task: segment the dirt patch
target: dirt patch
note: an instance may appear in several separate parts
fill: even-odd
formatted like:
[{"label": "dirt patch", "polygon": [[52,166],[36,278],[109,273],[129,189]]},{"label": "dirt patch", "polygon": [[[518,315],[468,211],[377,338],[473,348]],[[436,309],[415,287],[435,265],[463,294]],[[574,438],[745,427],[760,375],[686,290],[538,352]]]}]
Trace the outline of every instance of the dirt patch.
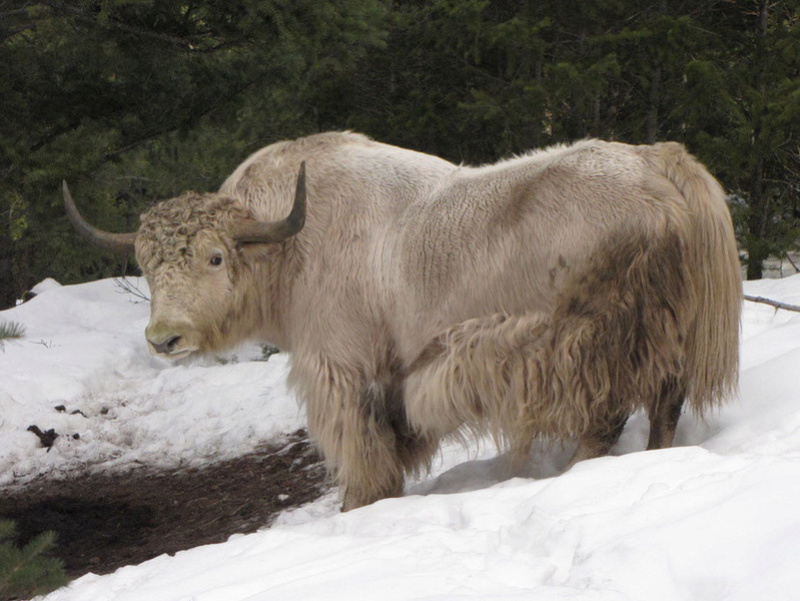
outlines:
[{"label": "dirt patch", "polygon": [[224,542],[231,534],[252,532],[270,523],[278,512],[316,499],[327,490],[324,467],[319,456],[310,445],[305,430],[291,434],[289,442],[204,468],[182,470],[170,473],[135,472],[112,475],[86,475],[70,480],[36,482],[7,496],[0,507],[0,515],[17,522],[18,544],[23,544],[41,532],[52,530],[58,534],[58,544],[53,554],[64,560],[68,574],[74,578],[89,572],[99,574],[109,573],[124,565],[137,564],[162,554],[175,552],[206,544]]}]

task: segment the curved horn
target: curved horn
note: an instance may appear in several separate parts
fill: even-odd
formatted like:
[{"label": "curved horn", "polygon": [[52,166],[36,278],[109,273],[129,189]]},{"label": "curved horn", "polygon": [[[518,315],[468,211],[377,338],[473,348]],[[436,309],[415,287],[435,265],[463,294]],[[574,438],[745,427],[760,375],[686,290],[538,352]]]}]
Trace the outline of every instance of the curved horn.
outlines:
[{"label": "curved horn", "polygon": [[283,241],[301,231],[305,223],[306,207],[305,160],[300,165],[296,186],[294,202],[290,214],[284,219],[280,221],[267,223],[250,220],[243,220],[236,225],[233,235],[234,240],[243,243],[275,243]]},{"label": "curved horn", "polygon": [[137,233],[127,233],[121,234],[105,232],[96,228],[85,221],[78,211],[69,190],[65,179],[62,184],[62,188],[67,215],[78,233],[87,240],[94,245],[116,252],[124,253],[133,252]]}]

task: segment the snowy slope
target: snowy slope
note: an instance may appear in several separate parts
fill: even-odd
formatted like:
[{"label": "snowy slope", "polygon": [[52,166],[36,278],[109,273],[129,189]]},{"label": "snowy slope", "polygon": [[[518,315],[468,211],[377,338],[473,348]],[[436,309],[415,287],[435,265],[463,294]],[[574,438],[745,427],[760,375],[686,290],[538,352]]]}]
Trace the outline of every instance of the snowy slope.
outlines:
[{"label": "snowy slope", "polygon": [[[107,469],[143,465],[167,467],[200,463],[207,458],[220,459],[234,457],[273,437],[303,426],[303,414],[287,395],[285,383],[286,356],[274,356],[269,363],[210,359],[176,367],[150,356],[143,337],[150,307],[110,280],[81,285],[62,287],[49,280],[33,290],[41,293],[30,302],[0,314],[0,321],[15,321],[25,325],[25,338],[18,341],[7,341],[0,362],[0,486],[22,482],[41,473],[59,476],[84,467]],[[31,424],[63,434],[49,453],[39,448],[39,440],[25,429]],[[261,354],[259,348],[242,348],[238,354],[244,359]],[[147,292],[145,280],[133,282]],[[53,407],[63,405],[67,411],[58,414]],[[78,441],[67,436],[74,433],[81,435]]]},{"label": "snowy slope", "polygon": [[[643,453],[648,427],[643,415],[633,416],[612,456],[580,464],[564,475],[553,477],[570,449],[538,447],[532,455],[531,477],[503,481],[504,464],[489,444],[467,450],[447,444],[435,474],[409,485],[406,496],[340,515],[334,495],[282,516],[272,529],[121,569],[107,576],[88,575],[47,597],[47,601],[144,600],[260,601],[290,599],[404,600],[409,599],[787,600],[800,598],[800,315],[746,302],[744,314],[740,398],[702,422],[684,414],[673,449]],[[0,355],[0,485],[7,487],[41,473],[60,475],[85,466],[95,469],[202,462],[246,452],[259,443],[301,426],[304,420],[285,388],[286,357],[275,356],[268,363],[247,361],[254,349],[243,349],[235,363],[212,360],[173,367],[148,356],[142,337],[149,307],[120,293],[111,281],[69,287],[46,284],[37,298],[0,316],[26,325],[26,338],[6,344]],[[747,283],[745,291],[800,305],[800,277]],[[48,454],[26,429],[31,423],[63,433],[81,432],[79,441],[62,435]],[[68,412],[53,411],[62,403]]]}]

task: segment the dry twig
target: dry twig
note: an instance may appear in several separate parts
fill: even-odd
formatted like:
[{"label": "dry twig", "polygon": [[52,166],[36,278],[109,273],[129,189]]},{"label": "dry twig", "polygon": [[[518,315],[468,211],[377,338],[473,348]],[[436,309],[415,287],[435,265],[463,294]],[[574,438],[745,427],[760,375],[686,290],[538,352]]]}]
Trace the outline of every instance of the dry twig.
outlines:
[{"label": "dry twig", "polygon": [[779,309],[796,312],[800,312],[800,306],[784,303],[767,298],[758,296],[744,295],[744,299],[751,302],[769,305]]}]

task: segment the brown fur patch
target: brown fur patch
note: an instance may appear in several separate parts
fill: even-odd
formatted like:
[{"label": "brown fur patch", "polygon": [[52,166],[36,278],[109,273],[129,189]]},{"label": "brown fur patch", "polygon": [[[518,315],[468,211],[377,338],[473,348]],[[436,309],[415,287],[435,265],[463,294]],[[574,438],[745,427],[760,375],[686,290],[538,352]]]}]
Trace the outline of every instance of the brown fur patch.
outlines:
[{"label": "brown fur patch", "polygon": [[411,423],[419,432],[439,436],[458,434],[463,426],[476,435],[491,433],[499,444],[511,448],[518,457],[525,454],[533,436],[561,439],[590,433],[605,450],[616,441],[630,411],[657,402],[664,380],[679,380],[683,375],[686,312],[694,311],[692,293],[684,278],[682,241],[672,233],[654,241],[636,235],[619,233],[600,246],[594,260],[569,284],[559,299],[551,319],[543,315],[512,316],[497,314],[457,324],[429,343],[409,368],[406,402]]},{"label": "brown fur patch", "polygon": [[565,289],[554,310],[552,336],[549,341],[539,408],[533,413],[537,431],[558,436],[570,436],[579,434],[617,414],[627,414],[639,407],[647,407],[659,398],[663,382],[668,378],[682,379],[684,373],[686,328],[695,309],[692,287],[685,279],[683,243],[675,234],[665,232],[660,240],[647,240],[640,235],[619,232],[602,245],[584,273]]}]

